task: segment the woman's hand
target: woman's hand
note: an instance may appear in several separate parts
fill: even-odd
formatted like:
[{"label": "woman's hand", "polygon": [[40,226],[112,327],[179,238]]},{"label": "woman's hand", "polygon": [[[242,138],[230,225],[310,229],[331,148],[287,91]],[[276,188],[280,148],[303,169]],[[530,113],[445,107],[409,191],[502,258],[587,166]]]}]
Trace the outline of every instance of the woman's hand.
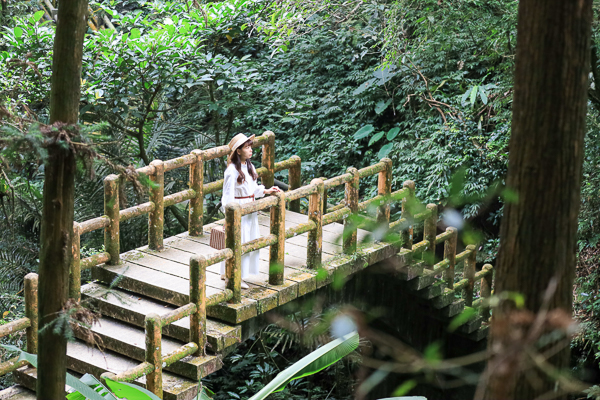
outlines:
[{"label": "woman's hand", "polygon": [[278,187],[274,186],[269,189],[265,189],[264,193],[267,194],[272,194],[278,192],[282,192],[282,190]]}]

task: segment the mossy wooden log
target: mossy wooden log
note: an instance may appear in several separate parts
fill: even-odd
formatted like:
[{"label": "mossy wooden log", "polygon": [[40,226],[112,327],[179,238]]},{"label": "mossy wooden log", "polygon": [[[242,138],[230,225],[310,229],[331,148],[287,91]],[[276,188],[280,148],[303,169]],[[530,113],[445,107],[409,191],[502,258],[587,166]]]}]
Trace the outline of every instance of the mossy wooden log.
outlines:
[{"label": "mossy wooden log", "polygon": [[444,259],[439,262],[433,265],[432,269],[435,274],[437,275],[446,271],[449,266],[449,261],[448,259]]},{"label": "mossy wooden log", "polygon": [[[327,205],[328,197],[328,192],[327,188],[324,188],[324,190],[322,198],[323,206],[322,205],[323,215],[327,214],[327,209],[328,209]],[[319,178],[324,181],[327,179],[324,177]]]},{"label": "mossy wooden log", "polygon": [[444,280],[448,287],[452,288],[454,284],[455,269],[456,261],[456,257],[457,235],[458,232],[456,228],[452,227],[448,227],[445,233],[448,237],[444,244],[444,259],[448,260],[448,266],[444,274]]},{"label": "mossy wooden log", "polygon": [[286,207],[285,192],[276,192],[274,196],[278,201],[276,206],[271,207],[270,216],[270,230],[271,236],[275,236],[277,239],[276,243],[270,246],[269,257],[269,284],[274,285],[282,285],[284,282],[284,268],[285,246],[285,237],[286,233],[285,224],[285,213]]},{"label": "mossy wooden log", "polygon": [[344,200],[343,199],[340,203],[328,209],[328,213],[331,213],[340,209],[346,206],[346,204]]},{"label": "mossy wooden log", "polygon": [[154,160],[151,164],[155,169],[155,173],[149,177],[154,182],[150,189],[150,201],[155,204],[154,210],[149,214],[148,245],[150,249],[160,251],[164,248],[163,242],[164,220],[164,163],[160,160]]},{"label": "mossy wooden log", "polygon": [[196,157],[192,154],[189,154],[173,159],[168,160],[164,162],[164,173],[178,168],[185,167],[192,164],[196,161]]},{"label": "mossy wooden log", "polygon": [[268,143],[272,135],[274,140],[274,133],[271,131],[264,131],[263,134],[254,138],[252,147],[254,148],[258,147],[263,146]]},{"label": "mossy wooden log", "polygon": [[161,321],[162,327],[164,327],[171,324],[196,312],[197,308],[193,302],[188,304],[184,305],[173,310],[165,313],[161,315]]},{"label": "mossy wooden log", "polygon": [[344,207],[337,210],[324,215],[322,224],[325,226],[342,220],[346,221],[347,217],[353,213],[349,207]]},{"label": "mossy wooden log", "polygon": [[436,204],[428,204],[426,209],[430,212],[430,216],[425,219],[424,228],[424,238],[428,243],[428,248],[424,255],[424,259],[427,269],[433,269],[433,265],[435,264],[435,250],[436,244],[437,222],[438,217]]},{"label": "mossy wooden log", "polygon": [[435,241],[435,243],[436,245],[444,242],[450,238],[453,234],[452,231],[447,229],[446,231],[436,236]]},{"label": "mossy wooden log", "polygon": [[460,253],[456,254],[455,258],[455,262],[457,263],[461,262],[467,258],[471,252],[470,251],[467,246],[467,249]]},{"label": "mossy wooden log", "polygon": [[316,229],[316,225],[314,221],[308,221],[308,222],[300,224],[297,225],[286,229],[286,233],[285,235],[286,239],[288,239],[302,234],[310,231],[311,230]]},{"label": "mossy wooden log", "polygon": [[241,258],[242,254],[241,231],[241,208],[239,204],[235,203],[230,203],[225,206],[226,225],[225,223],[226,235],[226,247],[232,249],[234,255],[226,261],[226,274],[228,279],[227,288],[232,291],[233,296],[230,302],[237,303],[241,303]]},{"label": "mossy wooden log", "polygon": [[29,364],[25,359],[19,361],[20,356],[16,356],[4,362],[0,363],[0,376],[3,376],[16,370],[26,365],[30,365]]},{"label": "mossy wooden log", "polygon": [[106,216],[100,216],[80,223],[80,234],[88,233],[98,229],[104,228],[110,225],[110,219]]},{"label": "mossy wooden log", "polygon": [[413,222],[417,222],[424,221],[430,217],[431,215],[431,210],[427,209],[420,213],[418,213],[413,215]]},{"label": "mossy wooden log", "polygon": [[401,235],[404,248],[412,249],[413,239],[413,219],[412,210],[414,207],[415,198],[414,200],[415,187],[415,183],[411,180],[403,182],[403,188],[408,190],[408,194],[402,199],[402,209],[401,211],[402,219],[406,220],[407,226],[401,228]]},{"label": "mossy wooden log", "polygon": [[381,227],[385,227],[386,230],[389,229],[390,215],[390,201],[389,197],[391,193],[392,171],[392,160],[388,158],[384,158],[380,161],[385,164],[385,169],[379,172],[378,177],[378,195],[382,196],[383,200],[380,204],[377,210],[377,224]]},{"label": "mossy wooden log", "polygon": [[[345,210],[346,207],[354,217],[357,217],[359,200],[359,173],[357,169],[353,167],[349,167],[346,173],[351,175],[352,179],[345,184],[345,207],[335,213]],[[344,217],[343,238],[343,252],[346,254],[352,254],[356,252],[357,240],[357,230],[358,228],[356,219]]]},{"label": "mossy wooden log", "polygon": [[222,190],[224,182],[224,178],[214,182],[208,183],[204,185],[204,195],[209,194],[217,192]]},{"label": "mossy wooden log", "polygon": [[292,157],[286,160],[280,161],[275,163],[274,168],[274,172],[279,172],[283,170],[288,170],[294,168],[298,163],[300,159],[300,157],[296,156],[292,156]]},{"label": "mossy wooden log", "polygon": [[251,241],[242,244],[242,255],[273,245],[277,243],[278,239],[278,235],[268,234],[270,235],[260,237]]},{"label": "mossy wooden log", "polygon": [[80,239],[80,228],[78,223],[74,221],[73,225],[72,248],[72,255],[70,271],[69,282],[69,298],[76,299],[74,300],[79,301],[81,296],[81,262]]},{"label": "mossy wooden log", "polygon": [[464,277],[468,281],[467,285],[463,289],[462,296],[465,302],[465,305],[471,307],[473,302],[473,298],[474,284],[476,269],[476,250],[477,250],[475,245],[470,245],[466,247],[468,252],[469,250],[469,254],[465,260],[464,267]]},{"label": "mossy wooden log", "polygon": [[270,207],[276,206],[278,203],[278,198],[275,196],[267,196],[267,197],[241,205],[241,215],[244,216],[256,212],[264,210]]},{"label": "mossy wooden log", "polygon": [[379,163],[363,168],[359,170],[359,174],[360,178],[363,178],[377,174],[387,168],[387,164],[384,162],[379,162]]},{"label": "mossy wooden log", "polygon": [[324,181],[324,189],[327,190],[331,189],[338,186],[345,184],[352,181],[354,179],[354,175],[351,173],[347,172],[347,173],[325,180]]},{"label": "mossy wooden log", "polygon": [[[290,166],[288,175],[289,191],[295,190],[301,187],[301,158],[297,156],[294,156],[289,159],[294,161],[293,166]],[[298,199],[289,202],[289,210],[295,212],[300,212],[300,202]]]},{"label": "mossy wooden log", "polygon": [[262,176],[262,181],[263,185],[267,188],[271,188],[274,184],[274,175],[275,153],[275,134],[271,131],[266,131],[260,136],[268,138],[266,139],[260,139],[265,140],[262,146],[262,167],[266,168],[268,172]]},{"label": "mossy wooden log", "polygon": [[196,192],[192,189],[188,189],[181,191],[164,197],[163,201],[164,207],[168,207],[185,201],[190,200],[196,197]]},{"label": "mossy wooden log", "polygon": [[190,342],[182,346],[176,350],[162,357],[162,361],[163,369],[182,359],[190,355],[198,353],[199,349],[198,345],[194,342]]},{"label": "mossy wooden log", "polygon": [[30,273],[25,276],[24,281],[25,309],[25,315],[30,321],[30,326],[26,329],[27,347],[27,352],[34,354],[38,354],[38,332],[39,328],[38,319],[38,275],[34,273]]},{"label": "mossy wooden log", "polygon": [[317,186],[315,185],[310,184],[299,188],[294,190],[291,190],[286,193],[286,200],[291,202],[292,201],[306,197],[315,194],[317,190]]},{"label": "mossy wooden log", "polygon": [[148,214],[154,211],[155,205],[153,202],[147,202],[139,205],[133,206],[126,209],[120,211],[120,221],[124,221],[143,215]]},{"label": "mossy wooden log", "polygon": [[189,180],[190,178],[190,188],[195,191],[195,196],[190,200],[189,207],[189,211],[188,228],[190,236],[201,236],[203,233],[203,214],[204,192],[203,175],[204,177],[204,153],[200,150],[194,150],[191,154],[195,156],[195,160],[190,165]]},{"label": "mossy wooden log", "polygon": [[[408,219],[404,218],[400,218],[400,219],[391,223],[390,224],[389,231],[392,232],[404,231],[409,225]],[[407,248],[408,250],[408,247],[404,247]]]},{"label": "mossy wooden log", "polygon": [[0,325],[0,338],[1,338],[27,328],[31,326],[31,321],[28,317],[24,317],[14,321],[12,321],[3,325]]},{"label": "mossy wooden log", "polygon": [[206,305],[207,307],[215,305],[220,303],[230,301],[233,297],[233,293],[234,292],[229,289],[225,289],[224,291],[217,293],[207,297],[206,301]]},{"label": "mossy wooden log", "polygon": [[151,363],[147,362],[143,362],[136,366],[120,373],[116,374],[110,372],[106,372],[100,375],[102,380],[108,379],[119,382],[130,382],[143,376],[145,376],[152,372],[154,367]]},{"label": "mossy wooden log", "polygon": [[146,348],[145,361],[153,365],[152,371],[146,375],[146,389],[163,399],[162,380],[162,333],[161,329],[162,325],[160,315],[152,313],[146,316],[145,322],[146,338]]},{"label": "mossy wooden log", "polygon": [[120,261],[120,230],[119,226],[120,222],[119,201],[119,190],[118,186],[119,182],[119,176],[114,174],[107,176],[104,180],[104,212],[110,221],[110,225],[105,228],[104,235],[104,242],[106,251],[112,256],[108,263],[111,265],[117,265]]},{"label": "mossy wooden log", "polygon": [[82,259],[80,263],[81,270],[85,270],[109,261],[111,257],[109,253],[105,252],[95,254],[86,258]]},{"label": "mossy wooden log", "polygon": [[207,265],[212,265],[230,258],[233,256],[233,250],[229,249],[230,248],[226,248],[219,251],[213,253],[206,257],[206,261]]},{"label": "mossy wooden log", "polygon": [[196,343],[198,346],[195,356],[202,356],[205,354],[206,342],[206,269],[208,265],[206,258],[200,255],[195,255],[190,258],[190,301],[195,307],[195,312],[190,317],[190,334],[189,338],[190,342]]},{"label": "mossy wooden log", "polygon": [[[491,264],[487,264],[483,266],[482,271],[487,273],[481,278],[480,291],[481,297],[483,300],[491,298],[492,289],[493,275],[493,268]],[[485,320],[483,321],[488,321],[490,317],[490,309],[489,305],[484,301],[480,308],[480,316]]]},{"label": "mossy wooden log", "polygon": [[385,201],[385,197],[381,195],[377,195],[371,199],[358,203],[358,211],[361,212],[369,210],[370,208],[374,206],[378,208],[379,208],[381,204]]},{"label": "mossy wooden log", "polygon": [[316,193],[310,195],[309,202],[308,218],[316,224],[315,229],[310,231],[308,235],[307,250],[307,268],[316,270],[321,267],[322,259],[322,238],[323,234],[322,217],[322,198],[324,190],[324,182],[320,179],[313,179],[311,182],[311,186],[316,186]]},{"label": "mossy wooden log", "polygon": [[230,154],[231,150],[228,145],[223,145],[225,146],[221,146],[209,149],[204,151],[204,155],[203,159],[206,161],[221,157],[226,156]]},{"label": "mossy wooden log", "polygon": [[137,169],[136,170],[137,173],[141,175],[143,174],[144,175],[150,176],[154,174],[155,172],[155,166],[151,165],[146,165],[148,166],[141,167]]}]

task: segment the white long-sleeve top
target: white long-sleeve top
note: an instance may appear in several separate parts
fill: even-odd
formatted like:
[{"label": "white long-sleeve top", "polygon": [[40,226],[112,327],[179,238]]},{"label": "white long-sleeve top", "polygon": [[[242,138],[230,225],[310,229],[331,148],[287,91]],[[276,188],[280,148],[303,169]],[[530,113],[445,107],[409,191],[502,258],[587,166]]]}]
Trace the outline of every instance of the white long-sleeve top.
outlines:
[{"label": "white long-sleeve top", "polygon": [[236,202],[239,204],[244,204],[252,201],[252,198],[242,199],[235,199],[235,197],[246,197],[254,195],[255,199],[263,197],[265,188],[264,185],[259,185],[248,172],[247,166],[244,162],[241,167],[245,177],[244,183],[239,184],[237,181],[239,174],[234,165],[230,164],[227,168],[224,175],[224,182],[221,203],[221,211],[224,212],[227,204],[231,202]]}]

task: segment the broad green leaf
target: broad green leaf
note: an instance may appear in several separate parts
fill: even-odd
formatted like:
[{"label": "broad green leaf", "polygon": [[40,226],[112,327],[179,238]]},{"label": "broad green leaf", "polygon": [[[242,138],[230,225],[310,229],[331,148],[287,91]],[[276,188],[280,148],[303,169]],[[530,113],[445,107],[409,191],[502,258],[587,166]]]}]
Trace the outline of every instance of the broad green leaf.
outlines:
[{"label": "broad green leaf", "polygon": [[380,101],[376,104],[375,111],[377,114],[381,114],[391,103],[391,99],[389,100],[384,102],[383,100]]},{"label": "broad green leaf", "polygon": [[461,98],[461,105],[464,106],[466,105],[466,101],[469,96],[470,92],[471,94],[471,89],[468,89],[463,95]]},{"label": "broad green leaf", "polygon": [[400,128],[398,127],[394,127],[389,130],[387,134],[387,140],[391,141],[391,140],[395,139],[399,132],[400,132]]},{"label": "broad green leaf", "polygon": [[482,101],[484,105],[487,105],[488,101],[488,98],[483,87],[479,87],[479,94]]},{"label": "broad green leaf", "polygon": [[397,387],[393,393],[393,395],[398,396],[402,396],[407,393],[415,387],[417,386],[417,384],[415,380],[411,379],[402,383],[401,385]]},{"label": "broad green leaf", "polygon": [[15,38],[19,39],[21,38],[23,33],[23,29],[17,26],[17,27],[14,28],[14,34]]},{"label": "broad green leaf", "polygon": [[357,131],[354,135],[354,139],[358,140],[362,139],[366,137],[372,132],[373,132],[374,128],[373,126],[369,124],[364,126]]},{"label": "broad green leaf", "polygon": [[113,392],[118,398],[125,398],[128,400],[160,400],[160,398],[154,394],[147,390],[137,385],[125,382],[117,382],[106,378],[106,384]]},{"label": "broad green leaf", "polygon": [[387,157],[387,156],[391,151],[393,147],[393,145],[392,143],[388,143],[381,148],[378,154],[378,158],[381,159]]},{"label": "broad green leaf", "polygon": [[369,142],[368,146],[370,146],[379,140],[383,137],[384,133],[382,130],[381,132],[379,132],[373,136],[372,137]]},{"label": "broad green leaf", "polygon": [[260,391],[249,399],[252,400],[260,400],[264,399],[272,393],[283,390],[287,384],[293,380],[314,374],[324,369],[333,364],[356,349],[359,343],[359,336],[357,332],[353,332],[341,338],[334,340],[311,353],[280,373]]},{"label": "broad green leaf", "polygon": [[476,98],[476,97],[478,90],[478,86],[474,86],[471,91],[470,97],[470,101],[472,105],[474,105]]},{"label": "broad green leaf", "polygon": [[137,28],[133,28],[130,33],[130,38],[132,39],[136,39],[142,36],[139,29]]},{"label": "broad green leaf", "polygon": [[33,15],[33,21],[34,23],[39,21],[42,17],[44,15],[44,11],[42,10],[38,11]]},{"label": "broad green leaf", "polygon": [[453,318],[448,327],[448,331],[452,332],[454,331],[462,325],[469,321],[477,312],[476,309],[469,307],[465,307],[464,311],[460,314]]}]

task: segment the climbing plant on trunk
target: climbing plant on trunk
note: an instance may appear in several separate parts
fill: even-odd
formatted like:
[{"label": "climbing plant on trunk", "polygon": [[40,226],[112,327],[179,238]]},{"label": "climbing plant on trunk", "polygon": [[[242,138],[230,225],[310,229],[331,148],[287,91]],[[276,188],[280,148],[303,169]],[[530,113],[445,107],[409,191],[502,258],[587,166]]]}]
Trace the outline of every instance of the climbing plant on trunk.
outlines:
[{"label": "climbing plant on trunk", "polygon": [[[517,315],[508,302],[495,313],[492,324],[491,359],[488,366],[489,378],[487,397],[491,399],[532,399],[556,390],[552,398],[559,398],[565,388],[554,373],[569,367],[569,343],[558,350],[554,348],[553,355],[527,351],[534,348],[536,339],[550,328],[566,328],[571,312],[582,164],[590,58],[590,42],[592,11],[592,1],[536,0],[521,0],[519,4],[512,128],[507,185],[516,195],[514,201],[507,202],[501,226],[501,238],[496,280],[496,294],[515,292],[523,294],[525,311],[521,310],[518,324],[507,315]],[[544,318],[543,330],[535,325],[545,316],[553,315],[559,319]],[[522,329],[522,336],[515,340],[517,329]],[[562,308],[563,313],[551,313]]]},{"label": "climbing plant on trunk", "polygon": [[77,135],[77,124],[79,107],[83,42],[86,26],[87,0],[60,1],[58,8],[58,19],[55,38],[51,85],[50,110],[50,126],[43,129],[47,158],[45,162],[45,175],[41,232],[41,246],[39,270],[39,318],[41,329],[39,337],[39,364],[37,386],[37,399],[55,399],[64,398],[65,392],[66,360],[67,339],[56,322],[67,299],[73,225],[74,203],[74,180],[76,169],[75,153],[73,141]]}]

